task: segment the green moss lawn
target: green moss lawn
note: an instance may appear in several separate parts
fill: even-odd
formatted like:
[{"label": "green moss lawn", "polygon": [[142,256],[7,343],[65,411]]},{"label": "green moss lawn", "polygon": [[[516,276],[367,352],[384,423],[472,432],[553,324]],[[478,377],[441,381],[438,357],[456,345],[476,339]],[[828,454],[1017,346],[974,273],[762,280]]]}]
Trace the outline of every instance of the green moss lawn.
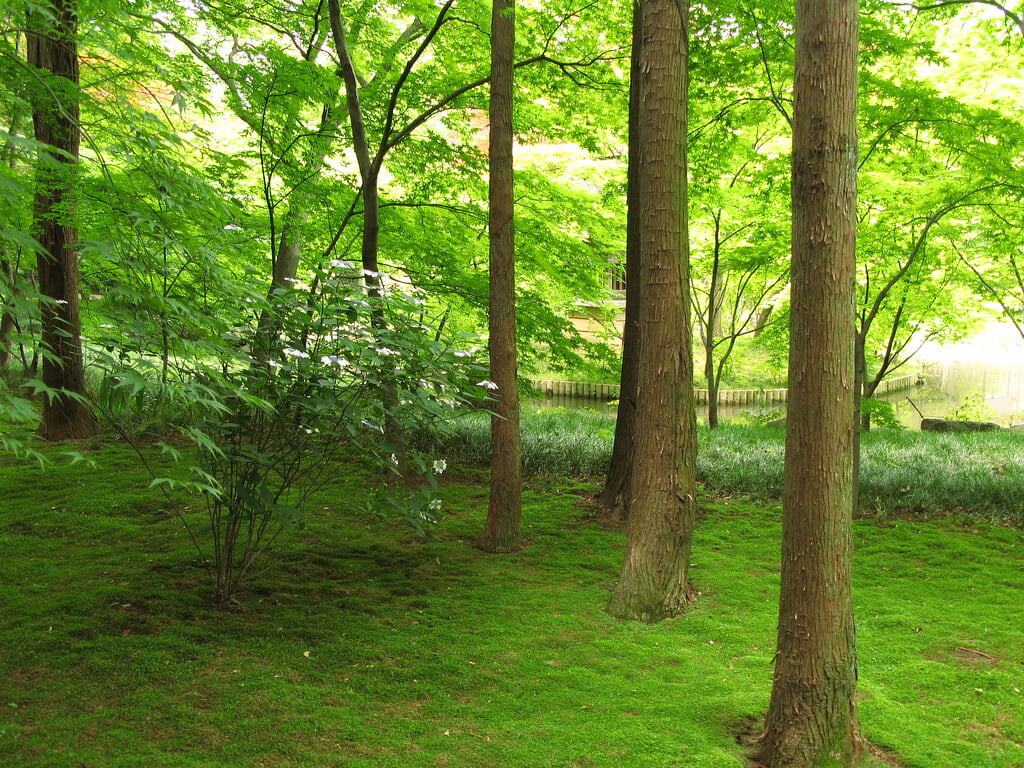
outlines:
[{"label": "green moss lawn", "polygon": [[[624,533],[602,523],[587,500],[595,484],[556,478],[530,480],[523,513],[530,545],[512,556],[485,555],[469,547],[487,508],[486,475],[472,470],[445,481],[445,518],[428,539],[419,538],[397,521],[366,519],[352,503],[364,493],[357,483],[332,488],[263,564],[236,610],[212,608],[202,565],[186,534],[127,449],[112,445],[93,450],[99,466],[60,466],[46,470],[8,458],[0,462],[0,594],[0,764],[9,768],[235,767],[724,768],[745,765],[744,734],[756,729],[769,696],[778,587],[779,510],[774,503],[706,496],[691,569],[700,597],[686,616],[653,626],[615,621],[601,611],[618,570]],[[879,752],[871,763],[922,768],[1024,767],[1024,540],[1020,530],[998,525],[905,517],[856,522],[855,588],[858,629],[860,712],[865,733]]]}]

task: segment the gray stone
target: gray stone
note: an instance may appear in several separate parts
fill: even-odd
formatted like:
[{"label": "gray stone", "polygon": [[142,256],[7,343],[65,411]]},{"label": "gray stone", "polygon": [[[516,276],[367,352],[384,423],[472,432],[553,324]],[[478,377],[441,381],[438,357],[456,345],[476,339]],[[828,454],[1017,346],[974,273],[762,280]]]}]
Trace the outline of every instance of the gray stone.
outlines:
[{"label": "gray stone", "polygon": [[932,418],[924,418],[921,422],[921,431],[945,432],[952,433],[992,431],[1001,429],[1000,425],[990,422],[980,422],[955,420]]}]

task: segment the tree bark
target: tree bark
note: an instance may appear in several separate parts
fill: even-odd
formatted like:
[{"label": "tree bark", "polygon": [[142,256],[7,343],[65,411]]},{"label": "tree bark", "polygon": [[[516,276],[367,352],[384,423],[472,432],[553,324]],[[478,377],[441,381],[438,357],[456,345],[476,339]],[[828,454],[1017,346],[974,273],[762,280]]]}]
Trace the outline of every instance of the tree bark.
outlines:
[{"label": "tree bark", "polygon": [[857,674],[851,587],[851,520],[854,441],[854,294],[857,125],[856,120],[856,68],[858,24],[857,0],[797,0],[796,63],[793,159],[793,245],[791,331],[789,372],[790,398],[784,478],[781,598],[773,691],[757,759],[769,768],[854,765],[860,755],[861,739],[854,698]]},{"label": "tree bark", "polygon": [[[0,316],[0,368],[6,368],[9,364],[12,355],[10,345],[10,337],[15,328],[15,317],[12,309],[5,305]],[[13,293],[15,289],[15,276],[12,264],[7,259],[0,259],[0,276],[8,285],[8,289]]]},{"label": "tree bark", "polygon": [[721,332],[720,310],[721,306],[721,231],[720,214],[716,213],[715,218],[714,251],[707,307],[705,337],[705,372],[708,394],[708,427],[713,429],[718,427],[718,405],[719,383],[715,362],[715,339]]},{"label": "tree bark", "polygon": [[305,208],[291,207],[285,215],[273,261],[271,279],[267,294],[267,305],[260,314],[257,324],[254,347],[258,359],[254,361],[254,365],[266,365],[266,361],[273,358],[277,352],[278,340],[281,330],[277,297],[279,292],[288,289],[297,276],[301,257],[301,229],[307,218]]},{"label": "tree bark", "polygon": [[637,143],[635,196],[628,204],[638,209],[634,245],[641,262],[642,302],[639,311],[640,350],[637,377],[637,406],[632,458],[626,483],[627,540],[624,563],[607,611],[616,617],[653,621],[679,614],[689,600],[687,569],[696,514],[696,449],[692,349],[689,316],[686,171],[688,4],[674,0],[640,0],[633,45],[640,45],[638,74],[636,132],[629,140]]},{"label": "tree bark", "polygon": [[[627,202],[627,218],[625,270],[625,289],[626,299],[620,380],[620,391],[612,453],[605,486],[599,497],[601,503],[625,518],[624,494],[633,453],[633,438],[635,427],[640,336],[639,327],[642,281],[640,256],[635,245],[639,232],[639,206],[628,202],[637,199],[637,172],[640,147],[638,136],[637,117],[640,111],[639,74],[641,45],[635,43],[631,50],[628,127]],[[640,5],[634,1],[632,26],[635,31],[640,29]]]},{"label": "tree bark", "polygon": [[[379,240],[380,222],[379,177],[386,148],[382,145],[376,156],[372,156],[359,94],[358,78],[351,58],[338,0],[329,0],[328,9],[335,49],[339,59],[339,67],[345,86],[347,108],[361,181],[361,192],[364,205],[361,250],[361,264],[369,296],[375,300],[371,313],[371,324],[376,331],[387,330],[387,320],[380,302],[381,297],[379,267]],[[396,471],[399,478],[408,482],[412,477],[409,453],[403,430],[396,415],[401,402],[394,382],[385,381],[381,387],[381,397],[384,413],[385,438],[389,444],[397,462]]]},{"label": "tree bark", "polygon": [[74,195],[73,190],[79,149],[77,27],[75,0],[53,0],[52,15],[45,19],[33,14],[29,19],[27,41],[28,63],[46,74],[48,87],[37,92],[33,105],[33,123],[36,140],[45,148],[37,170],[33,212],[35,237],[40,246],[37,262],[40,292],[46,299],[41,308],[42,381],[52,391],[44,398],[40,435],[50,441],[87,438],[96,432],[96,421],[87,401],[80,329],[78,289],[78,260],[75,230],[69,222]]},{"label": "tree bark", "polygon": [[513,175],[513,58],[515,33],[514,0],[494,0],[492,8],[490,119],[489,142],[489,272],[490,288],[489,311],[489,350],[491,378],[497,386],[495,401],[492,405],[491,436],[492,455],[490,495],[487,520],[477,545],[482,550],[495,553],[515,551],[521,544],[521,497],[522,493],[520,427],[515,320],[515,259]]},{"label": "tree bark", "polygon": [[[12,354],[10,346],[10,338],[17,325],[17,321],[12,307],[8,305],[3,307],[0,317],[0,368],[5,368],[9,365]],[[13,137],[18,135],[22,121],[22,115],[16,113],[11,120],[8,130],[9,137],[5,142],[3,148],[0,152],[0,162],[13,170],[17,168],[15,157]],[[17,294],[15,267],[4,252],[0,258],[0,277],[7,285],[12,297]]]}]

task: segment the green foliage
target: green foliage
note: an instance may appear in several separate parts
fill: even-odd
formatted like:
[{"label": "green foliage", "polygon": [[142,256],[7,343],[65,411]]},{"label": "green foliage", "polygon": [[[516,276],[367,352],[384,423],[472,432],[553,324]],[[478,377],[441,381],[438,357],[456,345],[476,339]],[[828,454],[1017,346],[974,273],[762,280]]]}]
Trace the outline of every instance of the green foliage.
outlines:
[{"label": "green foliage", "polygon": [[764,427],[774,422],[785,419],[785,409],[768,405],[764,405],[752,410],[741,410],[739,417],[730,420],[730,424],[734,426],[747,426]]},{"label": "green foliage", "polygon": [[399,475],[400,434],[431,424],[442,425],[470,401],[482,402],[485,390],[477,384],[483,373],[468,351],[451,348],[433,338],[422,314],[422,298],[389,289],[383,299],[371,292],[350,264],[334,261],[318,277],[316,295],[298,286],[275,292],[267,308],[280,338],[253,341],[253,355],[239,354],[232,363],[221,357],[219,369],[208,365],[197,372],[211,392],[199,417],[181,432],[194,443],[199,462],[192,468],[191,487],[204,495],[209,515],[209,553],[218,601],[232,600],[253,564],[280,534],[293,526],[308,498],[347,466],[360,473],[395,478],[394,488],[372,501],[372,508],[401,513],[417,531],[434,520],[437,464],[421,453],[407,456],[416,480],[403,495],[401,486],[414,480]]},{"label": "green foliage", "polygon": [[861,415],[866,417],[870,426],[885,429],[902,430],[906,428],[896,415],[893,404],[887,401],[870,398],[863,398],[860,403]]},{"label": "green foliage", "polygon": [[964,396],[961,403],[947,413],[944,418],[952,420],[987,422],[996,419],[996,414],[986,403],[985,393],[971,393]]},{"label": "green foliage", "polygon": [[[1019,434],[1007,431],[954,435],[883,429],[861,435],[860,506],[863,514],[889,515],[898,512],[922,517],[960,514],[1024,526],[1024,517],[1018,500],[1024,491],[1024,441]],[[728,426],[715,430],[700,430],[699,437],[698,469],[700,478],[716,491],[743,494],[761,500],[781,498],[784,445],[784,430]]]}]

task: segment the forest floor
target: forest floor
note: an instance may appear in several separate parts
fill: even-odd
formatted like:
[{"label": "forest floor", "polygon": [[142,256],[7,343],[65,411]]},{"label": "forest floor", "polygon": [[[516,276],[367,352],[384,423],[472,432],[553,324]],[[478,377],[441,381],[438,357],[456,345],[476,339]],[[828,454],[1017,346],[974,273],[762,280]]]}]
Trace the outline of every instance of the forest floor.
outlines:
[{"label": "forest floor", "polygon": [[[690,571],[699,596],[686,616],[654,625],[616,621],[602,611],[620,566],[624,533],[604,524],[588,501],[595,484],[556,478],[530,480],[523,502],[528,545],[512,555],[485,555],[470,547],[487,509],[486,473],[465,471],[443,483],[444,519],[423,539],[398,521],[369,519],[354,504],[364,493],[357,484],[334,488],[320,496],[302,526],[281,539],[232,611],[211,606],[205,572],[181,523],[126,449],[113,444],[92,451],[99,464],[38,468],[9,458],[0,461],[0,581],[4,600],[0,621],[0,763],[9,768],[248,767],[738,768],[746,765],[741,733],[755,731],[769,700],[779,583],[780,511],[775,503],[705,496]],[[1024,537],[1019,529],[966,520],[899,518],[855,522],[855,586],[859,663],[859,712],[866,738],[890,756],[871,763],[923,768],[1024,767],[1024,610]],[[178,506],[198,526],[202,514]]]}]

